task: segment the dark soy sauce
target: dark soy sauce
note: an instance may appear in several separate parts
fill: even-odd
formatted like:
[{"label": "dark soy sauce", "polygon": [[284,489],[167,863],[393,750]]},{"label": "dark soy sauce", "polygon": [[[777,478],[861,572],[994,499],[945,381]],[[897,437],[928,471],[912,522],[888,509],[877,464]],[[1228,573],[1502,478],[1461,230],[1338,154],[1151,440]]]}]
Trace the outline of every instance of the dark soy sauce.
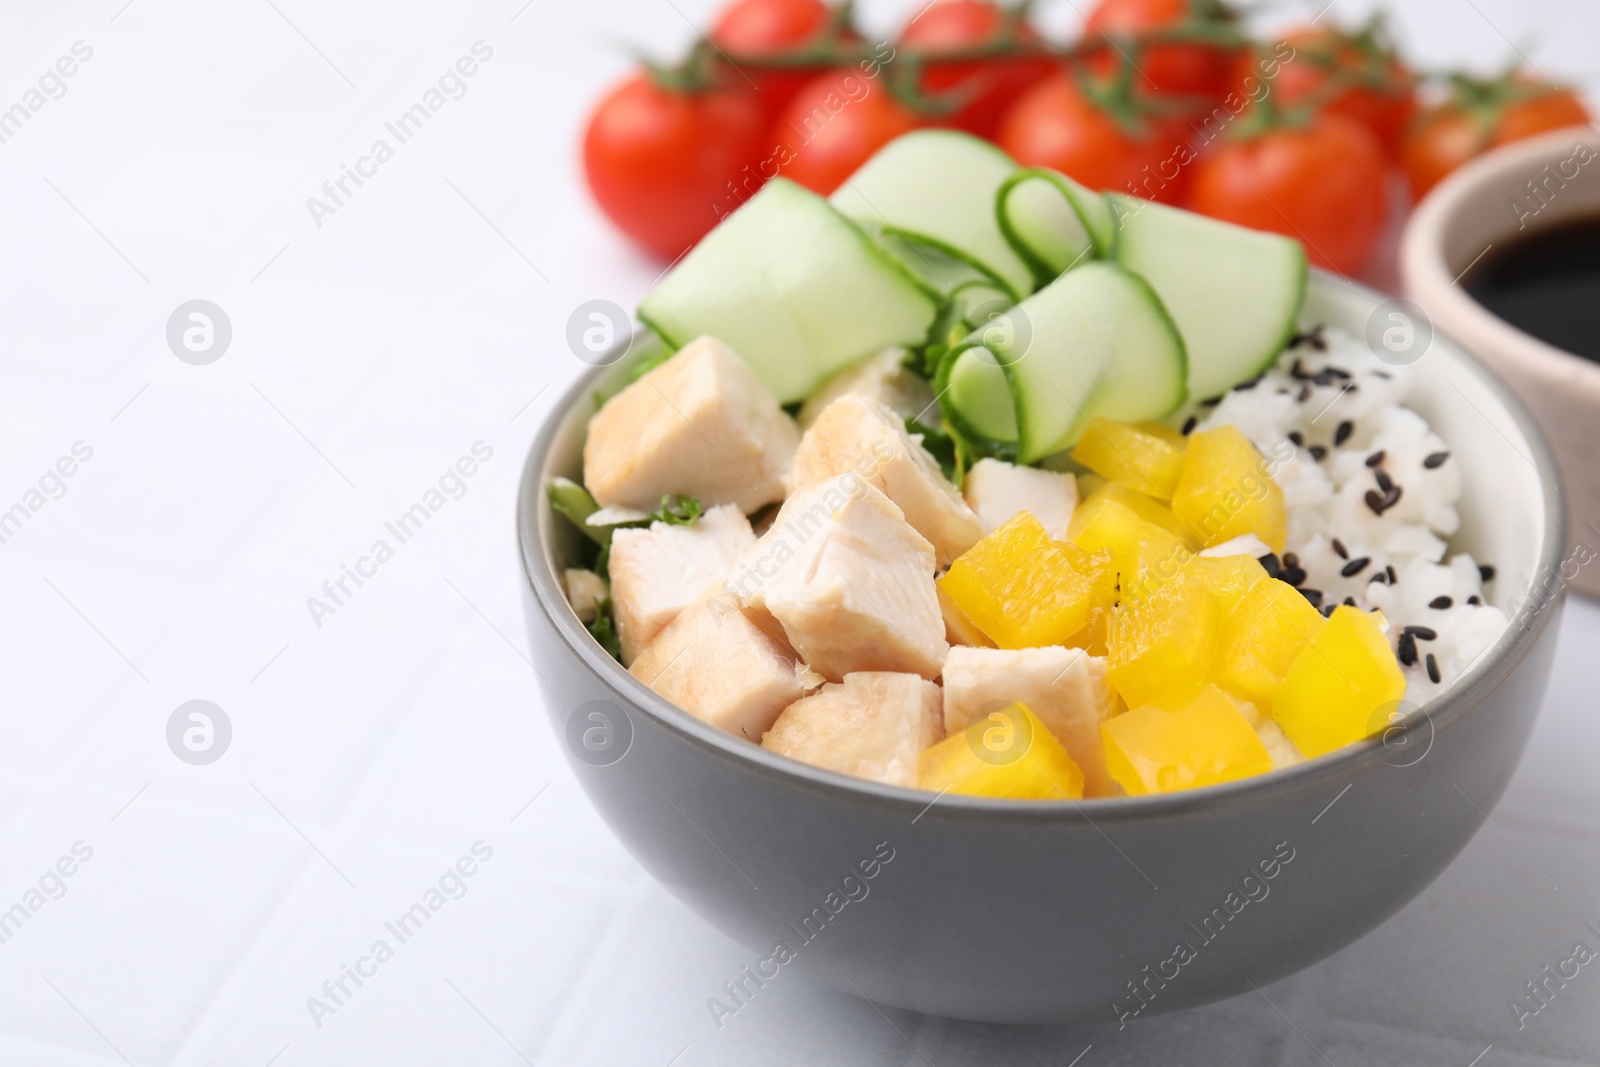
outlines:
[{"label": "dark soy sauce", "polygon": [[1560,349],[1600,362],[1600,216],[1571,221],[1493,249],[1470,273],[1463,284],[1468,292],[1487,309],[1517,328]]}]

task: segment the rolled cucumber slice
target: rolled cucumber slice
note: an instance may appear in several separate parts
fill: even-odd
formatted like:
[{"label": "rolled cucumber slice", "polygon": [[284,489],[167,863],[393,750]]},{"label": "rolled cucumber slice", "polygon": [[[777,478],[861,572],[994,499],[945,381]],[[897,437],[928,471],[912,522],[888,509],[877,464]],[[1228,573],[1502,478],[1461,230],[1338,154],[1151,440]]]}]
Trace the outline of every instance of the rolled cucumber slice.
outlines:
[{"label": "rolled cucumber slice", "polygon": [[[1073,445],[1090,418],[1100,416],[1131,420],[1161,417],[1183,403],[1186,362],[1183,340],[1155,292],[1141,278],[1113,263],[1089,262],[1067,272],[1039,292],[977,331],[944,358],[936,384],[958,429],[983,442],[1012,443],[1019,462],[1031,462]],[[1008,400],[1012,416],[1008,423],[1003,414]]]},{"label": "rolled cucumber slice", "polygon": [[919,245],[937,249],[995,279],[1018,301],[1034,289],[1034,271],[1016,252],[1000,230],[995,213],[996,193],[1016,169],[1016,164],[995,146],[967,134],[946,130],[927,130],[908,133],[887,144],[863,165],[830,197],[835,207],[861,225],[899,234]]},{"label": "rolled cucumber slice", "polygon": [[1244,228],[1171,207],[1117,194],[1106,194],[1117,223],[1112,259],[1145,278],[1170,312],[1188,349],[1188,393],[1194,401],[1216,396],[1264,371],[1275,360],[1295,331],[1308,277],[1303,246],[1291,239]]},{"label": "rolled cucumber slice", "polygon": [[1114,222],[1110,207],[1104,198],[1057,171],[1046,168],[1027,168],[1016,172],[998,189],[996,205],[999,226],[1007,240],[1044,283],[1088,258],[1107,256],[1113,243]]},{"label": "rolled cucumber slice", "polygon": [[714,335],[738,352],[783,404],[803,399],[828,376],[849,363],[892,345],[922,345],[940,307],[941,297],[826,200],[785,179],[775,178],[702,240],[641,303],[638,317],[674,348],[702,335]]}]

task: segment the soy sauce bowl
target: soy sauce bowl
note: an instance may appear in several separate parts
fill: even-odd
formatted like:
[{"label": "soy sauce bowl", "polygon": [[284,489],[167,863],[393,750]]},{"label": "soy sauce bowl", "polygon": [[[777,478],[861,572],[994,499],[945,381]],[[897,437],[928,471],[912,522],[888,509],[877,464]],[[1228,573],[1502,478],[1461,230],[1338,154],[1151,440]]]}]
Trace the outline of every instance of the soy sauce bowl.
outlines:
[{"label": "soy sauce bowl", "polygon": [[[749,950],[745,966],[694,992],[718,1022],[787,984],[811,978],[886,1005],[964,1019],[1017,1023],[1113,1022],[1191,1007],[1237,994],[1307,966],[1370,932],[1424,888],[1463,848],[1502,793],[1527,744],[1548,679],[1556,640],[1565,513],[1550,454],[1527,411],[1493,375],[1447,340],[1436,338],[1420,356],[1416,407],[1445,438],[1466,473],[1459,547],[1498,564],[1494,603],[1531,589],[1504,636],[1448,691],[1362,743],[1278,773],[1185,793],[1076,802],[1021,802],[935,794],[858,780],[799,763],[717,730],[652,693],[606,654],[579,622],[562,595],[561,568],[577,556],[579,534],[549,507],[544,487],[555,476],[577,477],[593,394],[625,384],[636,354],[584,375],[557,405],[529,451],[516,506],[528,635],[550,721],[584,790],[625,847],[676,897]],[[1327,323],[1360,336],[1386,305],[1380,295],[1318,273],[1311,282],[1304,324]]]},{"label": "soy sauce bowl", "polygon": [[1575,220],[1600,218],[1600,137],[1589,127],[1572,127],[1503,146],[1464,166],[1431,191],[1409,219],[1401,244],[1401,271],[1407,296],[1422,309],[1435,329],[1452,337],[1502,375],[1533,412],[1549,438],[1570,498],[1572,555],[1566,566],[1567,578],[1578,591],[1600,598],[1600,564],[1591,564],[1600,553],[1600,364],[1553,346],[1499,318],[1462,287],[1475,270],[1518,239],[1555,230]]}]

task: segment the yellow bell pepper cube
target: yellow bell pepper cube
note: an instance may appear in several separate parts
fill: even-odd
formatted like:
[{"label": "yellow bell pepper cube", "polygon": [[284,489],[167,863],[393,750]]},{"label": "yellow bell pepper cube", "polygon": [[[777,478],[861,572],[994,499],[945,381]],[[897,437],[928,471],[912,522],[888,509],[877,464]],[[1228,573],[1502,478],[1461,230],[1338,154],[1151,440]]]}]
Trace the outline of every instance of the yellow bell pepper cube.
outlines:
[{"label": "yellow bell pepper cube", "polygon": [[1010,703],[974,720],[964,730],[923,751],[918,760],[918,784],[921,789],[987,797],[1026,799],[1080,799],[1083,795],[1083,772],[1059,741],[1023,703]]},{"label": "yellow bell pepper cube", "polygon": [[1079,572],[1056,546],[1043,526],[1029,511],[1014,516],[954,561],[938,585],[963,615],[1000,649],[1015,649],[1060,644],[1085,626],[1092,590],[1089,577]]},{"label": "yellow bell pepper cube", "polygon": [[1264,773],[1273,767],[1270,755],[1238,705],[1215,686],[1206,686],[1192,702],[1173,712],[1156,706],[1139,707],[1100,724],[1109,773],[1129,795],[1163,793],[1208,786]]},{"label": "yellow bell pepper cube", "polygon": [[1071,542],[1056,541],[1055,545],[1076,569],[1090,580],[1090,605],[1085,626],[1066,641],[1068,647],[1083,648],[1092,655],[1101,656],[1106,654],[1106,639],[1111,613],[1119,597],[1117,571],[1113,555],[1106,549],[1090,552]]},{"label": "yellow bell pepper cube", "polygon": [[1204,547],[1213,546],[1246,534],[1254,534],[1275,552],[1282,552],[1287,538],[1287,510],[1283,493],[1270,476],[1265,459],[1237,428],[1225,426],[1193,434],[1172,499],[1172,510]]},{"label": "yellow bell pepper cube", "polygon": [[1225,616],[1215,680],[1224,688],[1255,705],[1262,713],[1270,713],[1286,675],[1308,643],[1319,634],[1327,622],[1298,590],[1284,582],[1267,577],[1254,585]]},{"label": "yellow bell pepper cube", "polygon": [[1221,626],[1221,608],[1215,595],[1199,583],[1180,575],[1142,599],[1124,599],[1112,614],[1108,637],[1108,678],[1130,708],[1152,703],[1172,708],[1187,704],[1206,682],[1215,665]]},{"label": "yellow bell pepper cube", "polygon": [[1093,507],[1073,539],[1078,546],[1089,551],[1109,550],[1114,559],[1124,600],[1143,596],[1175,576],[1193,554],[1186,543],[1166,529],[1141,518],[1128,507],[1113,500],[1103,499]]},{"label": "yellow bell pepper cube", "polygon": [[992,648],[997,647],[966,616],[955,604],[943,588],[936,585],[936,593],[945,625],[947,642],[952,645],[960,645]]},{"label": "yellow bell pepper cube", "polygon": [[1194,556],[1183,565],[1185,573],[1209,589],[1217,596],[1225,614],[1232,612],[1246,593],[1268,577],[1266,570],[1256,558],[1245,554],[1219,557]]},{"label": "yellow bell pepper cube", "polygon": [[1270,712],[1284,732],[1306,757],[1314,758],[1366,737],[1389,723],[1390,714],[1406,691],[1405,677],[1381,628],[1381,616],[1341,604],[1295,659],[1277,693]]},{"label": "yellow bell pepper cube", "polygon": [[1075,461],[1111,480],[1160,500],[1170,499],[1183,468],[1185,448],[1182,443],[1174,443],[1169,434],[1153,432],[1147,425],[1134,425],[1103,418],[1094,418],[1089,423],[1070,455]]},{"label": "yellow bell pepper cube", "polygon": [[[1108,502],[1115,502],[1126,507],[1143,519],[1153,523],[1184,539],[1189,540],[1188,530],[1167,505],[1119,483],[1102,480],[1102,484],[1081,497],[1082,501],[1069,523],[1068,536],[1075,539],[1078,531],[1091,522],[1100,508]],[[1191,548],[1198,543],[1191,542]]]}]

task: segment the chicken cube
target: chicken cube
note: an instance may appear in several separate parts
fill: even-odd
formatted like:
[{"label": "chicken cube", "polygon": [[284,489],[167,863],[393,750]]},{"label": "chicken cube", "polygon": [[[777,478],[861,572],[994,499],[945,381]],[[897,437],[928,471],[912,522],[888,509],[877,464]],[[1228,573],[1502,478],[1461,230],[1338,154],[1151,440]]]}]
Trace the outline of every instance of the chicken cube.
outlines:
[{"label": "chicken cube", "polygon": [[599,603],[610,595],[606,581],[593,571],[577,568],[566,568],[563,573],[564,585],[568,600],[579,620],[586,625],[594,621],[597,616]]},{"label": "chicken cube", "polygon": [[771,750],[818,767],[888,784],[916,787],[920,752],[943,739],[940,687],[911,673],[856,672],[787,707],[764,737],[761,745]]},{"label": "chicken cube", "polygon": [[952,648],[944,664],[944,725],[947,735],[966,729],[972,720],[1003,704],[1020,703],[1029,708],[1060,742],[1083,771],[1085,796],[1108,796],[1114,792],[1105,757],[1100,727],[1116,710],[1116,701],[1106,679],[1106,661],[1080,650],[1054,646],[1006,650],[956,646]]},{"label": "chicken cube", "polygon": [[614,616],[624,665],[628,664],[683,610],[693,603],[706,586],[724,579],[738,556],[756,541],[747,517],[734,505],[722,505],[706,511],[692,526],[657,522],[646,528],[621,528],[613,533],[609,562]]},{"label": "chicken cube", "polygon": [[939,565],[946,565],[977,542],[985,533],[982,523],[942,473],[936,460],[907,432],[902,418],[879,401],[855,395],[844,395],[831,403],[801,438],[790,473],[790,492],[804,491],[832,478],[851,471],[880,490],[897,505],[910,525],[934,546]]},{"label": "chicken cube", "polygon": [[1077,485],[1072,475],[1025,466],[1018,466],[991,458],[980,459],[967,473],[962,488],[965,501],[978,516],[986,533],[994,531],[1022,511],[1029,511],[1040,521],[1053,540],[1067,540],[1068,526],[1078,502]]},{"label": "chicken cube", "polygon": [[931,679],[939,674],[948,646],[934,582],[935,558],[932,546],[906,522],[901,510],[860,475],[848,472],[794,495],[782,507],[771,529],[736,562],[724,586],[731,599],[769,633],[779,631],[811,667],[833,682],[857,671],[911,672]]},{"label": "chicken cube", "polygon": [[630,673],[670,702],[714,726],[757,743],[782,711],[824,681],[801,663],[791,647],[760,629],[738,610],[725,610],[715,598],[721,587],[713,585],[664,628],[629,668]]},{"label": "chicken cube", "polygon": [[709,336],[690,343],[606,402],[590,421],[584,451],[584,482],[598,504],[654,510],[666,493],[698,497],[706,507],[730,502],[746,514],[784,497],[784,479],[798,442],[798,429],[746,363],[725,344]]},{"label": "chicken cube", "polygon": [[907,350],[899,347],[890,347],[877,354],[840,370],[826,380],[808,397],[797,418],[800,430],[807,430],[833,401],[844,395],[857,395],[877,400],[904,418],[918,420],[932,426],[939,423],[935,395],[925,379],[914,373],[906,365]]}]

